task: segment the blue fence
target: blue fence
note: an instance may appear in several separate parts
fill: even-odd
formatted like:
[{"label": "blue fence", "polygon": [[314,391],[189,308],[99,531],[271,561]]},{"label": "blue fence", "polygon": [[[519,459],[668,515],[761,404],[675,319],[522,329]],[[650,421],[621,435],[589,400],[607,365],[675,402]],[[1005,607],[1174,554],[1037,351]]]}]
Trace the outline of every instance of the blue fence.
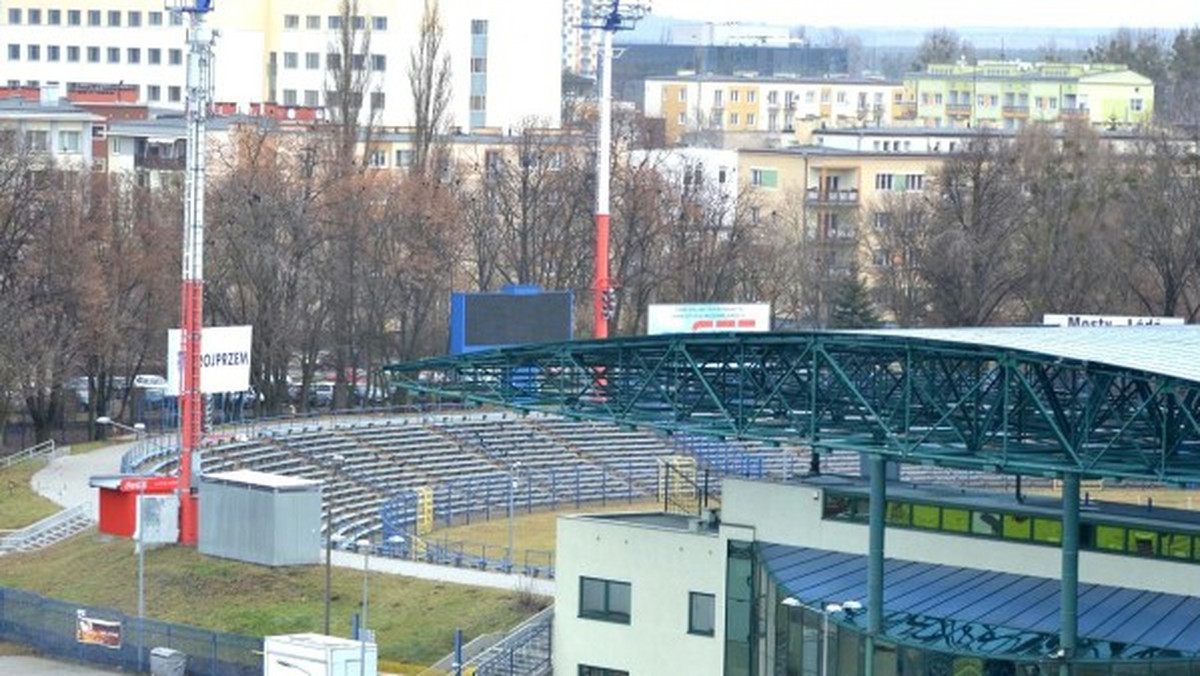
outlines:
[{"label": "blue fence", "polygon": [[187,675],[192,676],[259,676],[262,672],[262,640],[133,617],[112,609],[68,603],[24,591],[0,587],[0,640],[29,646],[48,656],[106,667],[138,672],[149,672],[150,650],[161,647],[176,650],[187,656]]}]

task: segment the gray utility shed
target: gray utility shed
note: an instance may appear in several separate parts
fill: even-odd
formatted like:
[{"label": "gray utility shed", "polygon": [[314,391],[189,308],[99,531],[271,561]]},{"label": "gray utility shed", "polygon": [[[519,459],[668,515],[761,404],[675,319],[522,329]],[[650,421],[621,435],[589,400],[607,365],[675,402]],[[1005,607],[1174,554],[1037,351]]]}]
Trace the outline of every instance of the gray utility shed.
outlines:
[{"label": "gray utility shed", "polygon": [[205,554],[272,566],[319,564],[321,548],[321,482],[248,470],[236,470],[201,476],[199,488],[199,551]]}]

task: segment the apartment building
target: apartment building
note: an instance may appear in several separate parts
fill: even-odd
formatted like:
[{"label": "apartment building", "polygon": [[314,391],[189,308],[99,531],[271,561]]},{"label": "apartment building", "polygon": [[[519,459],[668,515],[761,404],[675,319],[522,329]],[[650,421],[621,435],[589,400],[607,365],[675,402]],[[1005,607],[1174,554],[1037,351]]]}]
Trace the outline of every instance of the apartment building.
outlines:
[{"label": "apartment building", "polygon": [[899,119],[911,120],[928,127],[979,127],[1017,129],[1029,123],[1083,121],[1095,126],[1110,128],[1130,128],[1148,123],[1152,118],[1154,106],[1154,82],[1120,64],[1031,63],[1016,61],[982,61],[976,64],[930,64],[926,71],[907,75],[904,82],[906,94]]},{"label": "apartment building", "polygon": [[803,127],[838,127],[892,124],[903,101],[904,89],[902,83],[884,80],[835,77],[823,78],[803,78],[680,74],[672,76],[646,78],[644,87],[643,108],[647,116],[664,119],[667,143],[678,143],[687,133],[703,131],[793,133]]},{"label": "apartment building", "polygon": [[91,169],[95,157],[93,138],[103,138],[104,118],[80,108],[59,101],[57,96],[48,94],[47,98],[30,100],[18,97],[0,99],[0,134],[8,136],[35,162],[44,159],[59,167],[71,169]]},{"label": "apartment building", "polygon": [[[163,10],[162,0],[84,0],[16,0],[0,10],[2,85],[102,83],[137,87],[139,102],[182,110],[185,94],[185,16]],[[451,124],[464,129],[511,127],[535,118],[548,125],[556,126],[560,117],[562,0],[523,0],[519,3],[498,3],[487,0],[454,0],[440,3],[444,50],[450,57],[452,86],[449,113]],[[337,0],[263,0],[259,2],[217,3],[208,22],[219,33],[214,48],[214,101],[231,103],[244,112],[253,103],[316,107],[326,105],[327,67],[341,57],[335,45],[341,26]],[[351,54],[355,68],[369,75],[369,105],[377,108],[380,125],[411,126],[413,117],[408,71],[410,55],[419,37],[419,25],[425,0],[361,0],[352,27],[361,38],[371,38],[361,53]]]}]

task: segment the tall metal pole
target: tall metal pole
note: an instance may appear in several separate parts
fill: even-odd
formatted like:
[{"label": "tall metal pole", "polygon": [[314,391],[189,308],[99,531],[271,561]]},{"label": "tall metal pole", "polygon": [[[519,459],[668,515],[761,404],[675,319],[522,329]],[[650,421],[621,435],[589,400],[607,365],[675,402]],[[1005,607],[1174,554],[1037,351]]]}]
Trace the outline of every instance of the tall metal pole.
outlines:
[{"label": "tall metal pole", "polygon": [[189,50],[186,75],[188,136],[185,181],[185,202],[181,292],[181,345],[180,366],[181,378],[180,399],[181,413],[179,475],[178,489],[180,501],[180,544],[195,545],[198,537],[197,500],[192,491],[193,453],[199,446],[203,417],[200,377],[201,340],[202,330],[204,214],[206,122],[211,94],[212,53],[213,33],[205,24],[205,15],[211,8],[211,2],[198,1],[195,6],[185,10],[191,17],[188,35]]},{"label": "tall metal pole", "polygon": [[593,316],[594,326],[593,337],[599,339],[608,338],[608,314],[605,307],[605,297],[610,287],[609,270],[610,181],[612,85],[611,73],[612,65],[613,30],[605,29],[603,33],[603,51],[599,115],[595,228],[595,263],[593,297],[594,312]]},{"label": "tall metal pole", "polygon": [[331,628],[331,567],[332,545],[332,512],[331,495],[325,495],[325,578],[324,601],[324,634],[329,637]]}]

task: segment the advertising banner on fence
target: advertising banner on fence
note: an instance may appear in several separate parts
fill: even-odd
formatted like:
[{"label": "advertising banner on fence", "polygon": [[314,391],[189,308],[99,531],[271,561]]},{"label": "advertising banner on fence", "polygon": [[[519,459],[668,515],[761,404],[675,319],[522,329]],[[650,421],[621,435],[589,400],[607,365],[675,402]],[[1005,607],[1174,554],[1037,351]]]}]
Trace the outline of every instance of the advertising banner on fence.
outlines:
[{"label": "advertising banner on fence", "polygon": [[[231,327],[207,327],[202,330],[201,345],[201,391],[206,394],[240,392],[250,389],[250,360],[252,340],[252,326],[236,326]],[[178,396],[181,382],[181,330],[169,330],[168,335],[167,377],[168,383],[166,393],[170,396]]]},{"label": "advertising banner on fence", "polygon": [[675,333],[724,332],[737,331],[770,332],[771,309],[769,304],[650,304],[648,310],[647,335],[657,335]]},{"label": "advertising banner on fence", "polygon": [[76,637],[77,642],[81,643],[97,645],[113,649],[120,649],[122,641],[120,622],[88,617],[85,610],[77,610]]},{"label": "advertising banner on fence", "polygon": [[1044,314],[1043,319],[1043,325],[1088,328],[1092,327],[1157,326],[1184,325],[1184,319],[1175,317],[1091,315],[1080,314]]}]

